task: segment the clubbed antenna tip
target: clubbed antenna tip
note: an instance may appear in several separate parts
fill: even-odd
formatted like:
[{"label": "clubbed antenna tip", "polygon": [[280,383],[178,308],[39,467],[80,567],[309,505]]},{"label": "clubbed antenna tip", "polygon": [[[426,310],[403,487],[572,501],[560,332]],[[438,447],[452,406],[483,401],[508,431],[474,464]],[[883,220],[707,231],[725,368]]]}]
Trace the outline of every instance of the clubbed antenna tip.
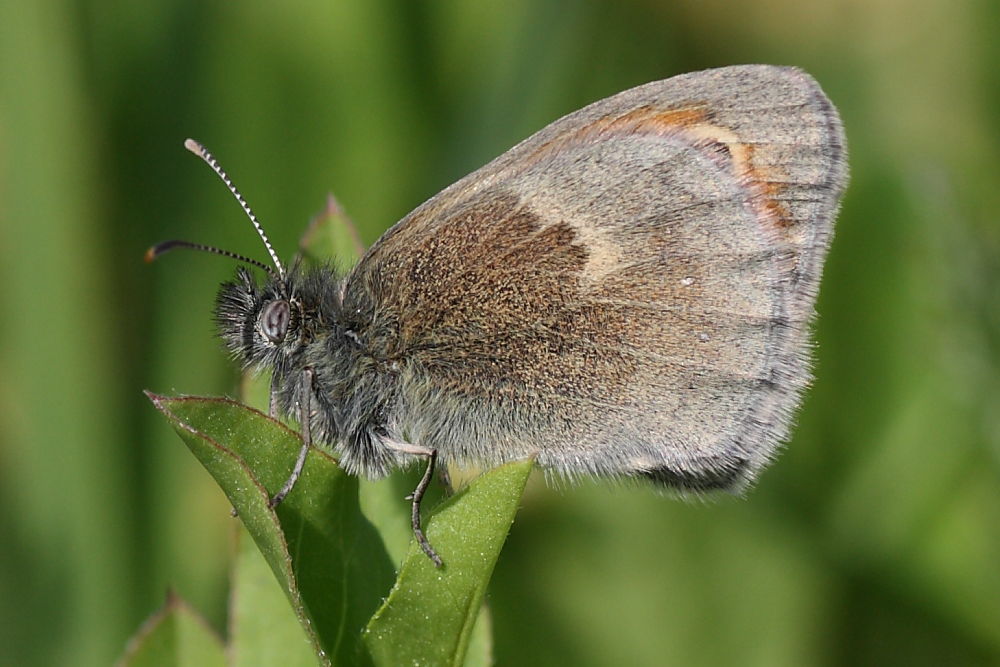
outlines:
[{"label": "clubbed antenna tip", "polygon": [[198,142],[191,138],[187,138],[184,142],[184,147],[191,152],[199,156],[199,157],[203,157],[205,150],[203,146]]},{"label": "clubbed antenna tip", "polygon": [[275,274],[273,269],[269,266],[258,261],[242,255],[215,247],[181,240],[169,240],[160,243],[148,249],[144,256],[144,260],[148,263],[150,263],[163,254],[176,248],[184,248],[206,252],[226,257],[250,264],[261,268],[273,276]]}]

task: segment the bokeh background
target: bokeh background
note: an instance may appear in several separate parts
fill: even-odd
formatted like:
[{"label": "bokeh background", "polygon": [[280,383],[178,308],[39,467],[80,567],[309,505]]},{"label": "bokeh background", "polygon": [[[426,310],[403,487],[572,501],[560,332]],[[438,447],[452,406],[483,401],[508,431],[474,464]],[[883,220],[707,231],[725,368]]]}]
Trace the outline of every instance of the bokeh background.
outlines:
[{"label": "bokeh background", "polygon": [[442,2],[294,0],[286,2],[1,0],[0,22],[0,664],[103,665],[117,658],[127,638],[173,587],[223,633],[232,524],[223,495],[140,391],[233,395],[236,375],[213,335],[210,313],[217,284],[234,272],[230,261],[182,252],[148,267],[141,258],[150,243],[179,236],[263,258],[259,242],[222,186],[180,143],[194,135],[218,154],[269,229],[276,247],[288,257],[307,223],[333,191],[370,241],[422,200],[564,113],[632,85],[706,67],[752,62],[799,65],[814,75],[843,112],[853,175],[818,301],[816,380],[787,451],[746,498],[682,504],[642,490],[587,484],[566,490],[531,486],[491,586],[497,659],[501,664],[680,665],[1000,664],[1000,19],[1000,4],[991,0],[677,0]]}]

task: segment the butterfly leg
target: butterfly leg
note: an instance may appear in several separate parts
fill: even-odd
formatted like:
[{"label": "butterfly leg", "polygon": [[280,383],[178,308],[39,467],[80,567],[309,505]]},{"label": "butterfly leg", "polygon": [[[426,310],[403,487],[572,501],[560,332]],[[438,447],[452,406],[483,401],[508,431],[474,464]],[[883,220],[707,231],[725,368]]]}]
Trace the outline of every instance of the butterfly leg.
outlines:
[{"label": "butterfly leg", "polygon": [[417,456],[425,457],[428,463],[423,475],[415,490],[405,498],[411,501],[411,526],[415,538],[424,553],[434,562],[435,566],[439,568],[443,566],[443,562],[428,540],[422,528],[420,516],[420,505],[424,495],[433,477],[438,454],[437,450],[409,443],[383,438],[383,444],[401,453]]},{"label": "butterfly leg", "polygon": [[434,563],[437,568],[443,567],[443,561],[433,548],[425,535],[421,525],[420,505],[424,495],[433,477],[437,456],[437,450],[430,450],[427,467],[420,481],[414,491],[407,497],[411,502],[411,524],[414,536],[423,551]]},{"label": "butterfly leg", "polygon": [[277,400],[278,394],[277,373],[273,373],[271,379],[269,397],[269,406],[268,415],[273,419],[278,419],[278,404]]},{"label": "butterfly leg", "polygon": [[312,390],[313,370],[307,367],[302,374],[300,391],[299,412],[299,418],[302,440],[302,444],[296,461],[291,474],[282,487],[270,500],[269,505],[272,509],[279,505],[293,488],[300,476],[309,450],[311,446],[311,439],[310,414],[311,410],[310,401]]}]

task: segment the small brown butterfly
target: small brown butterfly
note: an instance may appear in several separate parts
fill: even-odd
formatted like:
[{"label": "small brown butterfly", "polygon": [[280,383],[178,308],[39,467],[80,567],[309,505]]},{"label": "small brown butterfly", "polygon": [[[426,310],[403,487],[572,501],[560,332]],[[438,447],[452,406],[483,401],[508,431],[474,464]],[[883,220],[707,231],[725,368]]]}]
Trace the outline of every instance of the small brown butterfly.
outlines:
[{"label": "small brown butterfly", "polygon": [[442,564],[420,529],[419,504],[438,459],[487,467],[535,455],[539,465],[565,477],[646,478],[678,490],[742,489],[770,461],[784,437],[808,379],[809,331],[821,270],[847,174],[844,138],[838,113],[813,79],[798,69],[771,66],[735,66],[683,75],[630,89],[567,115],[427,201],[389,230],[345,277],[322,268],[284,267],[246,203],[210,154],[191,139],[185,145],[208,162],[236,196],[266,245],[274,267],[215,248],[173,240],[150,249],[150,259],[174,247],[191,247],[232,257],[265,270],[261,285],[246,267],[221,288],[215,313],[224,343],[250,368],[272,370],[272,413],[296,413],[302,425],[303,446],[295,469],[272,503],[291,491],[312,441],[334,448],[348,472],[378,477],[422,457],[429,465],[412,498],[414,534],[429,557]]}]

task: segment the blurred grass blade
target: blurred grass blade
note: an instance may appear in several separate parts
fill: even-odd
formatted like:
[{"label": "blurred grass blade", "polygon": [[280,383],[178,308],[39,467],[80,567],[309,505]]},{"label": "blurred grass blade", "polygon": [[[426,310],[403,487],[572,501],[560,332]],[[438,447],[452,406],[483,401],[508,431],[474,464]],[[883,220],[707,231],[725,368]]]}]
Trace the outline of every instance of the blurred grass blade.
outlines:
[{"label": "blurred grass blade", "polygon": [[202,618],[171,591],[164,606],[145,622],[129,642],[124,654],[117,664],[121,667],[223,667],[227,664],[225,651],[222,641]]},{"label": "blurred grass blade", "polygon": [[529,461],[511,463],[483,474],[468,487],[459,491],[434,511],[426,526],[427,536],[444,561],[444,567],[438,570],[416,544],[412,543],[395,585],[384,605],[375,613],[365,631],[365,641],[376,664],[389,666],[406,664],[463,665],[487,585],[517,509],[534,461]]},{"label": "blurred grass blade", "polygon": [[487,604],[481,604],[478,615],[473,627],[464,661],[464,667],[489,667],[494,664],[493,647],[493,633],[492,614]]},{"label": "blurred grass blade", "polygon": [[227,399],[169,398],[149,394],[155,406],[165,414],[188,446],[221,486],[278,579],[321,661],[336,664],[358,664],[367,660],[360,638],[364,625],[391,584],[394,572],[379,536],[359,510],[357,480],[345,474],[332,458],[313,448],[294,490],[275,511],[268,508],[269,493],[281,487],[293,465],[300,441],[294,432],[256,411]]},{"label": "blurred grass blade", "polygon": [[237,554],[233,569],[229,606],[229,639],[228,654],[230,667],[269,667],[273,665],[288,667],[314,667],[317,663],[315,652],[266,561],[246,530],[240,526],[237,536]]}]

